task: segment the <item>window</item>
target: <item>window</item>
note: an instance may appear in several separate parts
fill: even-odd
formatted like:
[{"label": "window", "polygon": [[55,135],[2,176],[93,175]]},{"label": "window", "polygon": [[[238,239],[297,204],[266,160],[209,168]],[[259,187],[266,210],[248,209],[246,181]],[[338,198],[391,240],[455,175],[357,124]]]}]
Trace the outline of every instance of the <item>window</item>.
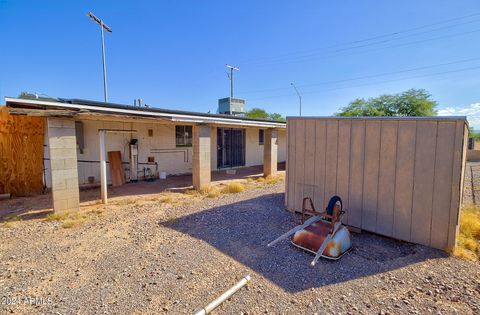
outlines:
[{"label": "window", "polygon": [[153,129],[148,129],[148,135],[149,137],[153,137]]},{"label": "window", "polygon": [[176,129],[176,146],[179,147],[188,146],[192,146],[192,126],[176,126],[175,131]]},{"label": "window", "polygon": [[264,145],[264,131],[265,130],[261,129],[259,131],[259,145]]}]

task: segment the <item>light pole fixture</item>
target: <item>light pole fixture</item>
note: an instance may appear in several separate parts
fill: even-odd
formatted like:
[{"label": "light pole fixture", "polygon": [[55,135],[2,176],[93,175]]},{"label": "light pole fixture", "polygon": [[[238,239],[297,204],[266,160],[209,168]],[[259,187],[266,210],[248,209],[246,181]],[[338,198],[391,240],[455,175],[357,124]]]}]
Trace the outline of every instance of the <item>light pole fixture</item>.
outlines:
[{"label": "light pole fixture", "polygon": [[104,100],[106,104],[108,101],[107,83],[106,74],[105,52],[104,41],[104,30],[111,33],[112,32],[111,28],[106,25],[103,21],[95,16],[92,12],[88,12],[87,15],[90,18],[100,26],[101,30],[102,53],[103,71],[104,91]]},{"label": "light pole fixture", "polygon": [[233,71],[239,71],[240,69],[239,67],[227,64],[226,65],[226,66],[229,70],[230,68],[229,80],[230,78],[230,98],[233,98],[234,94],[234,82]]},{"label": "light pole fixture", "polygon": [[299,111],[301,117],[302,115],[302,97],[299,92],[294,83],[292,82],[291,84],[295,90],[299,98]]}]

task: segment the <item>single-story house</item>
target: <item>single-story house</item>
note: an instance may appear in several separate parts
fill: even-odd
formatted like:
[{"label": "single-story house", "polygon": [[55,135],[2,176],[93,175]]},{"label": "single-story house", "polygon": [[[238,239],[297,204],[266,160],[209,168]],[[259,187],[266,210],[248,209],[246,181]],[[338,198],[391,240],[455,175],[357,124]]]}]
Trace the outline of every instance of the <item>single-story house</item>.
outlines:
[{"label": "single-story house", "polygon": [[84,185],[102,184],[102,200],[106,202],[106,185],[112,182],[107,156],[113,151],[118,151],[124,180],[130,181],[175,174],[192,174],[193,187],[199,189],[209,184],[212,170],[262,165],[266,176],[277,171],[277,162],[283,162],[286,158],[286,122],[256,119],[240,116],[171,110],[142,106],[134,106],[77,99],[56,99],[14,98],[6,97],[5,102],[10,115],[45,116],[44,170],[45,169],[45,185],[52,190],[55,211],[77,209],[79,204],[79,188]]}]

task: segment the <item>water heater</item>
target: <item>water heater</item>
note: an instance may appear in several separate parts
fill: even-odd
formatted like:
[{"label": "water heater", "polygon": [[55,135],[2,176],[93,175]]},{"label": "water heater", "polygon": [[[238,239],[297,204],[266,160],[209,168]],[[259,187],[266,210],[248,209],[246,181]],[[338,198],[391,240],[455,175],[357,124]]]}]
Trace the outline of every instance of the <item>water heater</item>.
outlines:
[{"label": "water heater", "polygon": [[130,144],[129,142],[130,160],[130,181],[138,181],[138,140],[136,139],[131,139]]}]

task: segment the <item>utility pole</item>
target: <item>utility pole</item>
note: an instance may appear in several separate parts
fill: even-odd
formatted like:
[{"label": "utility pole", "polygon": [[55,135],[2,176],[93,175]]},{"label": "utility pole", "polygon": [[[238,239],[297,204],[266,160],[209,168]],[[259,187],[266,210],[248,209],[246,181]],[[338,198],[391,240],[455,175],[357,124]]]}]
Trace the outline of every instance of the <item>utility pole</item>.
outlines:
[{"label": "utility pole", "polygon": [[302,97],[299,92],[294,83],[292,82],[291,84],[295,90],[299,98],[299,111],[301,117],[302,115]]},{"label": "utility pole", "polygon": [[234,81],[233,72],[234,70],[239,71],[240,69],[241,68],[232,65],[226,64],[226,67],[230,69],[229,80],[230,78],[230,98],[233,98],[234,96]]},{"label": "utility pole", "polygon": [[96,17],[93,13],[90,12],[86,14],[89,17],[100,26],[101,30],[102,54],[103,71],[104,91],[104,100],[106,104],[108,101],[107,83],[106,72],[105,52],[104,41],[104,30],[111,33],[112,31],[102,20]]}]

